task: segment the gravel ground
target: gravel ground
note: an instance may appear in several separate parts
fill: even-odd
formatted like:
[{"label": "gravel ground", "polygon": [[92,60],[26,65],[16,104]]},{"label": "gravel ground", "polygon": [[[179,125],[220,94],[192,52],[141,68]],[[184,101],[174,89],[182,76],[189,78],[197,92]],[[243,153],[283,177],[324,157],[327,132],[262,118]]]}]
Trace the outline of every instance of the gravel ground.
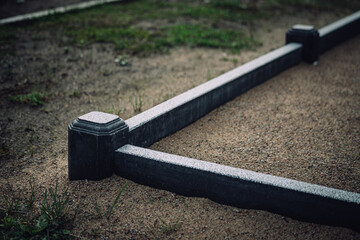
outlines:
[{"label": "gravel ground", "polygon": [[314,66],[303,63],[299,66],[291,69],[220,107],[188,127],[155,144],[151,148],[157,150],[269,174],[280,176],[360,193],[360,72],[359,68],[360,58],[360,37],[358,36],[320,57],[319,65]]}]

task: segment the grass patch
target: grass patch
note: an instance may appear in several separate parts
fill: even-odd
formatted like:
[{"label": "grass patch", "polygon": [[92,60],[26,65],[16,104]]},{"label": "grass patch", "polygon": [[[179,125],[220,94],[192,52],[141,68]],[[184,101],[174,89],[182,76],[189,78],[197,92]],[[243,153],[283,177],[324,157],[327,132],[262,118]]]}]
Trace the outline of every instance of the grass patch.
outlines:
[{"label": "grass patch", "polygon": [[69,230],[64,226],[70,221],[64,217],[67,212],[69,201],[66,190],[62,195],[57,192],[57,183],[54,189],[45,190],[43,199],[39,209],[35,209],[35,191],[32,181],[30,181],[31,192],[29,198],[22,198],[21,196],[17,196],[10,200],[8,196],[4,197],[4,207],[0,208],[0,233],[3,239],[70,239]]},{"label": "grass patch", "polygon": [[168,223],[161,218],[159,216],[160,223],[159,227],[158,227],[161,232],[167,235],[171,234],[177,231],[181,226],[181,223],[180,225],[178,220],[176,223]]},{"label": "grass patch", "polygon": [[258,19],[271,17],[274,10],[287,11],[295,8],[301,10],[324,10],[329,11],[337,9],[356,9],[360,7],[360,2],[353,0],[336,0],[332,1],[318,0],[274,0],[264,1],[256,0],[250,1],[228,0],[221,1],[217,0],[204,1],[203,3],[195,2],[180,2],[145,0],[139,0],[112,4],[107,4],[80,11],[75,11],[65,14],[58,14],[21,24],[0,27],[0,56],[14,51],[13,43],[17,38],[17,30],[29,29],[33,32],[33,36],[43,36],[42,32],[50,32],[51,38],[58,38],[60,42],[65,40],[61,37],[65,34],[68,38],[64,44],[74,44],[85,46],[96,42],[113,43],[118,52],[133,54],[145,54],[155,52],[165,52],[171,48],[185,45],[228,49],[237,53],[244,48],[251,48],[259,44],[229,24],[222,23],[229,22],[248,25]]},{"label": "grass patch", "polygon": [[[188,45],[189,46],[200,46],[214,48],[222,48],[237,52],[242,48],[246,48],[252,45],[253,40],[237,30],[225,29],[214,25],[221,20],[241,22],[246,21],[260,17],[259,13],[246,11],[240,12],[230,8],[220,8],[212,4],[178,3],[173,3],[165,1],[148,1],[142,0],[119,4],[104,5],[84,11],[78,11],[62,15],[52,16],[34,22],[31,26],[41,30],[52,31],[60,25],[63,32],[69,39],[69,43],[84,46],[97,42],[114,44],[117,51],[132,54],[143,54],[157,52],[166,52],[173,47]],[[150,23],[155,20],[164,21],[164,24],[153,24],[150,29],[141,26],[141,22],[146,22]],[[186,23],[174,23],[180,19]],[[229,41],[227,44],[223,41]]]},{"label": "grass patch", "polygon": [[258,43],[253,39],[238,31],[230,30],[218,29],[201,25],[194,25],[180,24],[169,27],[164,27],[160,30],[154,33],[151,33],[146,30],[133,27],[125,28],[113,28],[115,27],[98,28],[90,27],[83,29],[69,31],[67,34],[78,44],[85,45],[97,42],[109,42],[114,44],[116,49],[120,51],[126,51],[133,54],[135,53],[158,52],[166,52],[169,48],[178,46],[203,47],[228,49],[234,52],[238,52],[242,49],[247,49],[257,45]]},{"label": "grass patch", "polygon": [[183,45],[187,45],[193,47],[205,47],[218,48],[229,49],[233,51],[238,52],[244,48],[248,48],[254,44],[255,40],[251,39],[243,34],[236,31],[231,30],[227,30],[217,29],[206,27],[199,25],[177,25],[168,29],[168,39],[171,44],[175,46]]},{"label": "grass patch", "polygon": [[32,106],[40,106],[44,105],[47,98],[47,94],[41,93],[34,91],[34,92],[27,94],[21,94],[14,96],[9,96],[9,99],[14,102],[16,102],[22,104],[26,104]]},{"label": "grass patch", "polygon": [[135,113],[140,113],[142,111],[143,103],[142,94],[138,92],[135,94],[130,97],[129,96],[129,100],[132,106]]}]

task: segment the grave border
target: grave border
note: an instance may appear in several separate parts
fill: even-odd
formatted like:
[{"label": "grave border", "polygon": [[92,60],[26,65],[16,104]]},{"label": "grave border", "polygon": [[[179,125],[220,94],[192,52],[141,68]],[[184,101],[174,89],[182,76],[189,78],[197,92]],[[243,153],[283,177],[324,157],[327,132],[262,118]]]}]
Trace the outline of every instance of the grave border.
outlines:
[{"label": "grave border", "polygon": [[[274,176],[178,156],[141,148],[147,147],[158,140],[171,134],[190,124],[214,109],[244,92],[293,66],[297,65],[303,60],[309,61],[303,53],[315,48],[319,55],[342,42],[360,33],[360,10],[319,30],[317,34],[311,34],[319,39],[308,41],[306,36],[297,37],[286,45],[188,91],[137,115],[124,122],[129,128],[127,141],[122,141],[122,145],[115,150],[113,167],[116,174],[142,184],[177,192],[184,195],[206,197],[220,203],[241,207],[261,209],[303,220],[326,224],[344,226],[360,232],[360,194]],[[315,29],[298,25],[287,32],[299,34],[297,30]],[[316,60],[318,56],[312,56],[309,62]],[[77,161],[69,155],[69,161]],[[200,183],[201,189],[194,186]],[[91,124],[98,122],[96,118]],[[309,34],[305,31],[301,34]]]}]

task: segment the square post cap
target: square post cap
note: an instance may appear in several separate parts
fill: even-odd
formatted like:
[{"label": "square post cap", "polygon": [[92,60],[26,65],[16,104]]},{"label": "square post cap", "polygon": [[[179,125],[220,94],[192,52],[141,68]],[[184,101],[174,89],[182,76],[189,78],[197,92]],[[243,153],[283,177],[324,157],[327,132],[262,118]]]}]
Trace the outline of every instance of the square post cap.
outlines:
[{"label": "square post cap", "polygon": [[286,34],[286,44],[293,42],[302,44],[303,46],[302,55],[302,59],[307,62],[312,64],[318,60],[319,50],[319,40],[320,38],[318,30],[313,26],[311,25],[307,25],[297,24],[292,27]]},{"label": "square post cap", "polygon": [[116,115],[95,111],[86,114],[79,117],[70,124],[68,128],[68,170],[70,180],[82,180],[86,179],[93,180],[100,180],[111,176],[113,172],[114,151],[118,148],[126,144],[128,140],[129,127],[124,121]]}]

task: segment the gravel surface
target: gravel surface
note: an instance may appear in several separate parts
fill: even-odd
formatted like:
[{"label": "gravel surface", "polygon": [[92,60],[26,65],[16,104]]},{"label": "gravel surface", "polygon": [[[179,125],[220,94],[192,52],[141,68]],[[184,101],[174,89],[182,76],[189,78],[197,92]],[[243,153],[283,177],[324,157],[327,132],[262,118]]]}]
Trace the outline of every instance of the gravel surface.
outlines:
[{"label": "gravel surface", "polygon": [[320,57],[319,65],[315,66],[309,65],[304,63],[283,73],[278,76],[240,96],[234,100],[220,107],[188,127],[153,145],[152,149],[246,169],[280,176],[360,193],[360,72],[359,68],[360,58],[360,37],[358,36]]}]

